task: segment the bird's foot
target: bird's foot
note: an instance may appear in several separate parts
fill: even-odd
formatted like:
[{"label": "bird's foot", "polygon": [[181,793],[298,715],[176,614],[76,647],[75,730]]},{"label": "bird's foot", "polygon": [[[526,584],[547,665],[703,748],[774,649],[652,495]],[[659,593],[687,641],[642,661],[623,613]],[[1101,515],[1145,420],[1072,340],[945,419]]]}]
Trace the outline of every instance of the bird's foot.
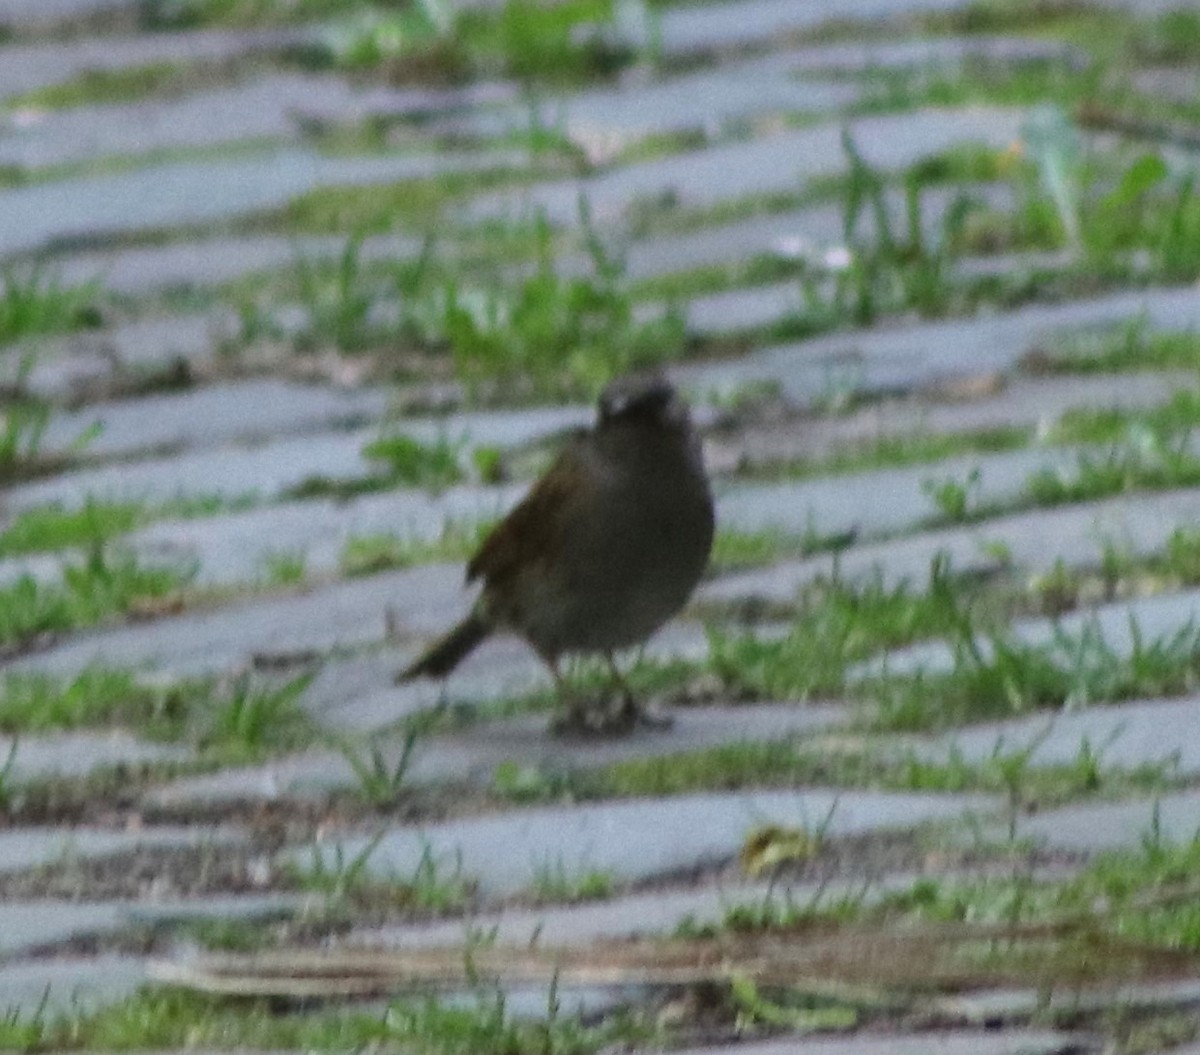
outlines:
[{"label": "bird's foot", "polygon": [[665,731],[673,728],[675,720],[674,716],[656,707],[641,707],[634,705],[634,715],[636,724],[651,730]]},{"label": "bird's foot", "polygon": [[674,717],[656,706],[643,706],[631,695],[622,695],[620,708],[611,719],[614,723],[631,730],[638,727],[654,731],[665,731],[673,727]]},{"label": "bird's foot", "polygon": [[666,731],[673,726],[674,720],[672,716],[654,708],[643,708],[633,697],[621,696],[617,709],[573,704],[553,719],[549,728],[553,734],[561,736],[596,738],[628,736],[639,728],[655,731]]},{"label": "bird's foot", "polygon": [[624,730],[613,729],[607,715],[595,707],[573,702],[552,718],[549,727],[551,734],[562,738],[594,738],[619,734]]}]

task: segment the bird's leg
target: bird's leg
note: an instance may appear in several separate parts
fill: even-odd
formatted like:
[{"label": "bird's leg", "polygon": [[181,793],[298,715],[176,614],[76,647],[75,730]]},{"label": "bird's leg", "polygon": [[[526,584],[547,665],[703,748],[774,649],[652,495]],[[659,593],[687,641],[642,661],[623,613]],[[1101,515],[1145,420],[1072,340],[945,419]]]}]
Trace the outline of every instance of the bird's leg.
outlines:
[{"label": "bird's leg", "polygon": [[586,700],[571,689],[562,673],[557,656],[542,656],[553,677],[558,700],[563,709],[551,722],[551,732],[563,734],[586,732],[590,727]]},{"label": "bird's leg", "polygon": [[620,694],[621,705],[614,717],[614,722],[620,726],[631,727],[638,724],[655,729],[666,729],[671,727],[673,720],[670,716],[651,709],[644,708],[638,702],[629,684],[617,663],[613,652],[609,650],[604,653],[606,663]]}]

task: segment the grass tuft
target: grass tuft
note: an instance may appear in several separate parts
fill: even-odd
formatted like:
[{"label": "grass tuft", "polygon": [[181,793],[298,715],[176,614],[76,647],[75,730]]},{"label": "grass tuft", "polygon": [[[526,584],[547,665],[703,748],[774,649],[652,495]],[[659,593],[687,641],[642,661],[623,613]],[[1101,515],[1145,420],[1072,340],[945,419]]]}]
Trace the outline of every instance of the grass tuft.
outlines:
[{"label": "grass tuft", "polygon": [[98,624],[125,616],[154,611],[169,599],[180,595],[194,575],[194,570],[155,566],[144,566],[132,555],[111,556],[98,546],[84,562],[64,566],[60,581],[45,584],[27,574],[0,591],[0,651],[21,649],[44,637]]},{"label": "grass tuft", "polygon": [[23,268],[11,265],[0,269],[0,347],[28,337],[98,326],[101,321],[98,303],[99,283],[90,283],[75,287],[63,286],[57,278],[38,266]]}]

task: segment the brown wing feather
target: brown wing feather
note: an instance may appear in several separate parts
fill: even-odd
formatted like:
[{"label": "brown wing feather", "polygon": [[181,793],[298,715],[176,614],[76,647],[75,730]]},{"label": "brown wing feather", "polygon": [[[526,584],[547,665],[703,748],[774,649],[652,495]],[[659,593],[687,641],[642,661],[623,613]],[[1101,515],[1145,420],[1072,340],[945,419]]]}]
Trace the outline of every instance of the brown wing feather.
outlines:
[{"label": "brown wing feather", "polygon": [[467,581],[471,582],[482,576],[488,583],[495,583],[552,551],[566,520],[586,497],[581,491],[587,489],[591,477],[585,465],[584,442],[587,434],[581,433],[562,451],[551,466],[525,497],[488,536],[467,566]]}]

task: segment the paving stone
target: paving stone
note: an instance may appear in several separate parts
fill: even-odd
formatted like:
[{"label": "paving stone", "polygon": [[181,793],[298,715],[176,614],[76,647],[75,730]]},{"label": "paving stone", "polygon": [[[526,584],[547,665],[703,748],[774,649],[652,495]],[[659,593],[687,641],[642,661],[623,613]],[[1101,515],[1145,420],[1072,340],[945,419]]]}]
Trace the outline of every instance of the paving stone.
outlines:
[{"label": "paving stone", "polygon": [[34,553],[0,560],[0,587],[9,588],[24,578],[39,583],[49,583],[62,581],[63,555],[56,553]]},{"label": "paving stone", "polygon": [[0,872],[17,872],[49,866],[75,859],[90,859],[132,854],[146,850],[179,849],[212,845],[236,845],[246,841],[247,834],[239,828],[227,826],[217,828],[194,825],[187,827],[158,826],[127,830],[91,828],[33,827],[0,829]]},{"label": "paving stone", "polygon": [[131,925],[161,927],[195,922],[200,920],[217,919],[228,921],[248,921],[288,917],[303,914],[314,908],[319,900],[315,895],[266,893],[258,895],[230,895],[159,901],[147,900],[119,903],[120,917]]},{"label": "paving stone", "polygon": [[78,508],[88,498],[126,502],[143,502],[156,505],[191,496],[208,496],[236,502],[252,495],[271,499],[313,477],[350,479],[364,476],[368,467],[361,454],[365,443],[378,436],[378,430],[362,428],[346,432],[326,432],[311,436],[282,438],[260,446],[204,449],[173,456],[161,456],[134,462],[85,467],[12,488],[9,515],[47,504],[59,504],[66,508]]},{"label": "paving stone", "polygon": [[[540,184],[519,195],[506,192],[481,196],[465,210],[475,220],[501,218],[542,209],[551,223],[568,224],[578,221],[580,195],[589,201],[594,222],[609,224],[639,200],[668,198],[681,206],[696,207],[758,194],[796,189],[808,178],[839,173],[846,166],[842,144],[843,126],[830,124],[779,133],[748,142],[733,143],[619,168],[592,178]],[[849,131],[869,165],[888,170],[906,166],[923,157],[968,141],[1004,148],[1018,137],[1022,116],[1019,111],[999,108],[975,108],[960,110],[916,111],[902,115],[861,118],[849,124]]]},{"label": "paving stone", "polygon": [[715,335],[758,329],[792,316],[798,317],[805,312],[805,295],[798,280],[791,279],[762,286],[743,287],[695,298],[688,303],[682,313],[688,332],[695,335]]},{"label": "paving stone", "polygon": [[[798,34],[830,22],[884,20],[898,21],[916,16],[956,11],[969,7],[969,0],[827,0],[798,4],[783,0],[735,0],[731,2],[681,5],[664,11],[661,17],[661,48],[669,56],[688,56],[728,51],[776,42],[781,35]],[[1171,0],[1106,0],[1100,6],[1131,10],[1143,14],[1171,9]]]},{"label": "paving stone", "polygon": [[[547,669],[526,644],[514,636],[500,635],[485,641],[445,684],[425,679],[396,687],[394,673],[412,659],[414,649],[380,651],[326,664],[303,697],[302,704],[323,726],[347,732],[365,732],[393,725],[401,719],[444,703],[476,706],[553,687]],[[663,660],[701,660],[709,651],[708,634],[700,623],[678,618],[667,624],[644,646],[643,655]],[[453,615],[442,625],[442,629],[464,616],[472,600],[465,590],[447,603],[455,606]],[[407,615],[401,609],[394,614],[398,625],[404,626]]]},{"label": "paving stone", "polygon": [[219,311],[210,313],[147,318],[100,331],[86,331],[61,338],[27,342],[13,349],[17,356],[30,356],[35,362],[23,383],[31,393],[50,400],[70,401],[88,393],[90,389],[115,379],[143,376],[149,373],[169,371],[181,364],[188,371],[202,373],[213,364],[222,341],[236,333],[237,319],[232,312]]},{"label": "paving stone", "polygon": [[912,746],[919,756],[947,760],[955,756],[973,764],[997,755],[1027,753],[1030,764],[1037,766],[1069,765],[1078,761],[1085,753],[1097,758],[1102,769],[1134,769],[1140,766],[1165,766],[1170,773],[1187,779],[1200,771],[1200,697],[1130,702],[1061,714],[1041,715],[971,727],[950,733],[931,744],[920,742]]},{"label": "paving stone", "polygon": [[965,61],[980,61],[985,64],[1007,64],[1053,61],[1066,67],[1083,68],[1091,61],[1086,52],[1065,42],[1027,37],[980,34],[967,36],[914,37],[906,39],[894,39],[889,36],[862,40],[845,40],[799,48],[789,52],[793,70],[810,74],[858,74],[926,67],[944,70],[962,65]]},{"label": "paving stone", "polygon": [[737,0],[737,2],[689,5],[664,11],[661,17],[662,48],[665,54],[680,55],[725,51],[773,41],[783,34],[795,34],[833,20],[864,20],[876,18],[899,18],[912,13],[955,9],[964,5],[966,0],[920,0],[916,3],[898,4],[891,0],[852,0],[848,3],[823,0],[802,4],[791,3],[787,0]]},{"label": "paving stone", "polygon": [[1186,791],[1149,798],[1140,798],[1114,802],[1069,806],[1044,812],[1035,816],[1018,818],[1016,833],[1018,838],[1029,839],[1055,850],[1092,853],[1122,850],[1137,850],[1147,843],[1160,839],[1165,843],[1186,844],[1200,838],[1200,792]]},{"label": "paving stone", "polygon": [[[335,571],[348,538],[388,532],[429,541],[439,538],[448,524],[479,521],[500,516],[525,490],[524,484],[498,488],[460,487],[432,496],[410,491],[367,496],[351,502],[309,501],[263,507],[201,521],[159,522],[132,534],[127,541],[136,552],[166,563],[199,567],[200,581],[210,584],[244,582],[255,578],[273,552],[305,553],[308,573],[318,575]],[[1015,382],[997,399],[957,404],[883,404],[850,416],[799,422],[794,432],[777,427],[738,438],[738,448],[751,464],[777,458],[818,455],[840,444],[927,427],[930,431],[988,428],[1006,424],[1034,424],[1074,405],[1139,407],[1167,400],[1181,379],[1173,375],[1143,377],[1078,379],[1053,383]],[[1104,528],[1103,537],[1130,545],[1140,552],[1153,548],[1195,513],[1195,505],[1186,494],[1177,497],[1147,496],[1146,503],[1168,529],[1166,536],[1155,527],[1160,523],[1124,505],[1097,521],[1077,519],[1076,507],[1039,514],[1063,525],[1063,536],[1080,537],[1081,555],[1094,556],[1094,539],[1084,537],[1085,528]],[[1001,519],[931,538],[931,544],[945,545],[968,564],[982,560],[982,542],[1006,540],[1020,564],[1030,543],[1023,519]],[[208,414],[174,416],[201,393],[111,405],[128,407],[132,427],[141,427],[139,408],[159,406],[165,429],[152,442],[168,444],[181,438],[192,421],[207,422]],[[24,573],[46,581],[58,577],[59,558],[38,556],[0,563],[0,581],[11,582]],[[339,405],[374,396],[317,395],[335,415]],[[62,432],[67,440],[87,426],[90,412],[80,412]],[[929,515],[934,509],[922,493],[912,509],[916,520]],[[942,478],[943,468],[932,465],[911,470],[920,479]],[[841,478],[840,491],[854,494],[853,477]],[[814,499],[797,508],[806,523],[809,509],[819,507]],[[288,392],[307,393],[307,388],[283,386]],[[851,517],[832,526],[855,527]],[[1056,545],[1054,556],[1072,557]],[[937,551],[917,543],[920,554]],[[778,585],[791,596],[794,586]],[[777,581],[767,572],[768,586]],[[168,432],[177,422],[180,432]],[[1092,507],[1079,507],[1080,516]]]},{"label": "paving stone", "polygon": [[[306,26],[263,30],[210,30],[178,33],[166,32],[125,36],[78,37],[70,40],[12,45],[0,48],[0,100],[73,79],[88,72],[111,71],[157,65],[225,62],[257,53],[278,52],[313,41],[314,31]],[[44,7],[39,0],[20,0],[32,6]]]},{"label": "paving stone", "polygon": [[[953,1020],[986,1023],[997,1027],[1008,1021],[1019,1021],[1036,1014],[1055,1013],[1065,1015],[1083,1013],[1110,1012],[1114,1009],[1164,1009],[1192,1005],[1200,1001],[1200,981],[1182,980],[1156,983],[1102,986],[1082,991],[1073,991],[1066,987],[1048,993],[1045,989],[1005,989],[966,994],[939,1001],[939,1012]],[[1095,1050],[1108,1050],[1100,1041]]]},{"label": "paving stone", "polygon": [[[694,131],[715,137],[730,122],[772,112],[808,114],[833,111],[854,103],[863,94],[860,86],[848,80],[824,82],[791,76],[792,58],[785,53],[660,79],[631,78],[616,88],[601,88],[554,100],[541,107],[541,120],[579,144],[593,161],[609,160],[637,141],[651,136]],[[528,128],[530,118],[528,106],[493,115],[491,130],[473,121],[474,130],[500,132]]]},{"label": "paving stone", "polygon": [[1033,282],[1038,277],[1057,274],[1068,270],[1077,262],[1069,250],[1047,250],[1008,253],[958,259],[953,262],[950,269],[952,277],[959,281],[973,281],[990,278],[1003,279],[1014,285]]},{"label": "paving stone", "polygon": [[[76,252],[55,261],[62,282],[75,285],[97,280],[110,292],[144,296],[160,290],[185,291],[236,281],[251,275],[295,267],[298,259],[335,261],[344,251],[347,243],[343,236],[288,236],[263,234],[206,238],[190,238],[186,241],[146,247],[122,247]],[[398,235],[380,235],[363,239],[360,249],[360,261],[413,259],[422,251],[422,240]]]},{"label": "paving stone", "polygon": [[[1157,641],[1169,641],[1186,628],[1196,625],[1200,612],[1200,591],[1189,590],[1143,598],[1119,601],[1069,613],[1056,619],[1025,619],[1014,622],[1010,627],[1013,638],[1035,647],[1064,648],[1059,642],[1077,640],[1087,635],[1116,655],[1130,655],[1140,642],[1143,647]],[[895,651],[888,656],[888,669],[893,673],[946,670],[953,662],[951,650],[941,643],[929,643]],[[987,642],[981,642],[985,655],[989,649]]]},{"label": "paving stone", "polygon": [[[846,244],[841,206],[829,205],[761,215],[732,223],[709,225],[682,235],[657,237],[633,242],[624,253],[627,275],[634,281],[699,267],[731,263],[763,255],[820,261],[828,251]],[[961,194],[990,207],[1003,208],[1012,201],[1012,188],[997,184],[980,184],[962,188],[930,188],[922,197],[922,218],[928,238],[939,234],[945,214]],[[903,196],[897,193],[886,197],[894,230],[905,222]],[[861,237],[870,237],[875,225],[873,215],[864,216],[860,228]],[[567,271],[573,266],[583,273],[588,260],[564,261]]]},{"label": "paving stone", "polygon": [[297,139],[306,122],[351,123],[381,109],[398,110],[405,94],[378,88],[362,91],[341,77],[278,73],[237,84],[168,99],[151,99],[127,105],[95,105],[40,112],[22,111],[0,119],[0,164],[28,169],[95,161],[109,156],[134,157],[159,151],[203,148],[242,140],[280,141]]},{"label": "paving stone", "polygon": [[753,423],[709,439],[715,456],[735,460],[740,467],[757,467],[773,462],[818,460],[848,447],[870,448],[891,437],[981,432],[1001,428],[1028,428],[1043,436],[1070,410],[1141,410],[1162,405],[1193,382],[1193,376],[1180,372],[1029,378],[997,378],[998,392],[961,400],[938,392],[883,399],[843,413],[805,415],[792,422]]},{"label": "paving stone", "polygon": [[[460,783],[490,788],[497,768],[511,762],[527,770],[551,773],[600,767],[621,761],[674,754],[739,742],[771,741],[810,732],[844,721],[847,713],[840,707],[767,704],[731,708],[681,708],[674,711],[675,722],[671,730],[616,740],[574,741],[547,736],[545,715],[488,723],[451,735],[438,736],[417,744],[405,780],[413,784]],[[249,801],[326,795],[331,790],[358,787],[359,779],[343,754],[331,751],[312,751],[263,764],[174,781],[151,791],[146,800],[155,806],[172,808],[225,801]],[[375,738],[372,742],[384,749],[389,764],[399,757],[401,749],[396,737],[387,745]],[[375,728],[394,723],[403,711],[376,718]]]},{"label": "paving stone", "polygon": [[[765,601],[790,602],[801,587],[819,577],[830,577],[836,564],[839,575],[850,581],[878,576],[889,588],[906,581],[921,587],[927,580],[931,562],[938,553],[946,556],[955,572],[967,574],[1001,570],[1002,562],[1026,572],[1049,571],[1060,561],[1068,567],[1098,566],[1108,544],[1133,557],[1160,552],[1174,531],[1194,526],[1200,519],[1200,493],[1196,489],[1109,499],[1017,514],[876,543],[851,547],[835,557],[827,554],[801,560],[776,562],[772,567],[727,575],[701,586],[696,597],[703,602]],[[997,549],[1004,550],[1005,561],[998,559]]]},{"label": "paving stone", "polygon": [[[128,548],[151,561],[176,566],[195,567],[199,585],[226,585],[257,580],[272,555],[286,554],[303,555],[306,574],[314,578],[337,573],[348,540],[376,535],[393,535],[417,542],[438,540],[452,524],[476,524],[498,518],[526,491],[526,484],[489,488],[470,486],[455,487],[434,496],[413,489],[367,496],[343,504],[331,499],[284,503],[201,520],[160,521],[127,536]],[[461,565],[447,579],[462,602],[466,602]],[[8,562],[0,563],[0,576],[4,575]]]},{"label": "paving stone", "polygon": [[112,903],[100,903],[47,901],[49,902],[7,903],[0,905],[0,956],[10,957],[14,954],[43,946],[51,946],[82,936],[109,933],[119,930],[121,925],[120,908]]},{"label": "paving stone", "polygon": [[0,965],[0,1004],[10,1016],[23,1020],[45,1013],[85,1013],[132,996],[146,980],[145,960],[121,955],[102,955],[89,958],[40,959]]},{"label": "paving stone", "polygon": [[168,99],[151,98],[127,105],[87,105],[58,110],[20,110],[0,119],[0,163],[28,169],[75,163],[93,163],[108,156],[132,157],[170,150],[195,149],[243,141],[261,143],[297,140],[311,127],[359,124],[369,119],[425,118],[444,109],[452,111],[476,101],[509,97],[513,92],[495,84],[452,89],[402,89],[356,84],[340,76],[276,72],[230,85]]},{"label": "paving stone", "polygon": [[[9,514],[50,502],[77,507],[88,495],[116,500],[166,502],[184,495],[219,496],[235,500],[250,494],[273,498],[313,477],[354,480],[369,475],[372,468],[361,452],[365,444],[380,437],[380,425],[367,428],[277,439],[257,446],[193,451],[181,455],[146,459],[133,463],[84,468],[10,489],[5,498]],[[429,444],[444,442],[462,445],[462,459],[468,460],[471,448],[521,447],[590,422],[595,411],[583,406],[547,407],[507,412],[472,412],[440,418],[397,420],[387,428]],[[159,398],[148,405],[144,423],[147,440],[153,427],[166,444],[197,432],[198,423],[155,421],[156,412],[169,418],[172,407],[183,409],[191,403],[211,409],[222,400],[230,399],[229,415],[240,410],[241,397],[222,395],[233,389],[212,389]],[[130,404],[123,438],[141,427],[135,402]],[[325,399],[329,410],[351,404],[351,400],[330,393]],[[296,417],[296,409],[279,406],[277,422]],[[82,425],[95,418],[95,414],[83,410],[74,424]],[[374,397],[364,397],[360,406],[366,410]],[[65,438],[77,434],[64,427]]]},{"label": "paving stone", "polygon": [[[525,491],[527,484],[499,487],[460,487],[433,498],[414,489],[366,497],[351,503],[297,502],[212,519],[157,524],[135,533],[129,541],[138,551],[168,561],[198,562],[204,582],[235,582],[258,570],[273,552],[305,552],[312,574],[336,570],[347,538],[389,532],[416,539],[434,540],[450,525],[500,516]],[[981,503],[1011,499],[1021,493],[1030,474],[1041,468],[1069,469],[1077,456],[1070,450],[1033,450],[964,457],[932,465],[768,485],[718,485],[718,522],[747,531],[774,529],[789,533],[858,531],[863,538],[909,528],[935,515],[938,510],[923,488],[927,481],[966,480],[975,469],[980,473],[974,496]],[[182,494],[276,495],[314,475],[356,479],[365,473],[361,447],[378,433],[365,431],[276,442],[256,449],[201,452],[168,459],[79,471],[11,490],[11,512],[50,502],[78,505],[84,495],[165,501]]]},{"label": "paving stone", "polygon": [[[106,656],[108,662],[164,664],[178,673],[195,673],[207,653],[212,659],[203,669],[213,669],[254,647],[270,651],[329,647],[377,640],[382,632],[382,614],[389,605],[400,617],[404,632],[420,635],[439,631],[460,615],[468,599],[462,587],[460,567],[451,565],[345,583],[302,596],[260,601],[95,633],[17,661],[18,666],[67,671]],[[256,485],[271,494],[318,471],[335,476],[360,450],[364,437],[352,433],[344,437],[289,441],[252,451],[217,451],[156,463],[140,463],[74,473],[12,490],[10,509],[14,512],[46,502],[78,503],[83,496],[168,499],[180,493],[203,494],[202,486],[217,477],[227,496],[243,494]],[[931,478],[929,468],[860,473],[848,489],[842,479],[812,480],[777,486],[753,485],[732,488],[718,496],[718,520],[725,526],[744,530],[831,534],[857,531],[867,537],[912,526],[935,511],[921,484]],[[980,501],[1016,496],[1035,467],[1065,463],[1071,452],[1020,451],[996,456],[953,460],[938,465],[936,479],[964,479],[978,468]],[[248,544],[240,559],[264,560],[270,553],[303,551],[302,534],[287,535],[280,530],[260,536],[259,544]],[[199,547],[214,525],[196,520],[173,534],[174,549],[156,551],[162,559],[183,555],[189,530]],[[147,465],[179,471],[186,465],[196,483],[171,487],[162,479],[152,491]],[[223,536],[226,573],[246,534],[235,530]],[[429,507],[416,498],[408,513],[411,520],[429,515]],[[308,532],[314,523],[291,519],[301,533]],[[322,561],[336,560],[334,548],[326,545]],[[446,523],[444,508],[427,525]],[[221,575],[209,570],[207,581],[221,581]],[[208,548],[202,556],[212,558],[222,551]],[[249,517],[239,525],[268,523]],[[325,603],[335,614],[326,619]]]},{"label": "paving stone", "polygon": [[[168,565],[196,567],[199,584],[214,585],[255,581],[271,558],[282,553],[303,555],[309,576],[337,572],[348,539],[383,533],[432,542],[452,525],[498,518],[527,490],[527,484],[498,487],[459,486],[434,497],[410,488],[341,504],[331,500],[290,502],[212,518],[155,523],[130,535],[125,543],[144,558]],[[775,484],[717,485],[717,515],[722,526],[753,532],[773,530],[789,534],[854,532],[864,539],[913,528],[938,513],[925,485],[947,480],[963,482],[978,471],[971,497],[980,504],[1011,500],[1022,494],[1028,477],[1040,468],[1066,472],[1077,463],[1073,449],[1030,450],[983,456],[967,456],[929,465]],[[271,498],[315,475],[346,479],[360,478],[368,467],[360,452],[375,429],[276,441],[254,449],[225,448],[139,462],[84,469],[11,489],[9,515],[49,503],[76,507],[88,496],[115,500],[165,502],[181,496],[219,495],[231,501],[249,495]],[[53,579],[59,574],[55,558],[33,557],[0,563],[0,580],[11,581],[23,573]],[[990,530],[991,520],[973,527],[975,534],[950,537],[952,549],[978,561],[976,539]],[[449,611],[464,594],[456,582],[452,596],[442,598],[438,611]],[[915,552],[929,552],[929,544],[918,540]],[[420,436],[419,421],[409,425]]]},{"label": "paving stone", "polygon": [[734,1046],[676,1049],[676,1055],[819,1055],[1076,1055],[1101,1050],[1100,1042],[1083,1034],[1018,1028],[1004,1031],[967,1031],[955,1030],[906,1034],[889,1033],[876,1035],[859,1032],[834,1037],[803,1035],[778,1038],[768,1041],[744,1043]]},{"label": "paving stone", "polygon": [[[699,336],[712,336],[765,328],[806,314],[806,295],[795,278],[775,283],[737,288],[693,298],[681,312],[689,332]],[[1072,263],[1069,254],[1061,252],[1039,252],[957,260],[951,265],[954,277],[965,280],[991,277],[1018,280],[1020,276],[1063,270]],[[663,312],[667,306],[654,304],[641,309],[647,318]],[[826,281],[826,293],[832,293],[833,279]],[[811,255],[813,250],[804,251],[797,242],[798,254]]]},{"label": "paving stone", "polygon": [[[439,869],[461,867],[464,877],[477,879],[486,896],[511,895],[529,886],[545,868],[572,878],[594,870],[609,873],[617,880],[633,882],[716,864],[736,855],[750,829],[766,824],[819,827],[830,837],[912,827],[926,822],[958,820],[973,812],[991,809],[995,803],[985,797],[814,791],[690,794],[661,800],[640,800],[516,811],[510,814],[386,831],[366,860],[365,869],[376,876],[409,876],[430,856]],[[315,849],[289,855],[293,860],[310,864],[314,852],[329,866],[335,856],[351,861],[366,849],[372,839],[352,837],[318,844]]]},{"label": "paving stone", "polygon": [[58,777],[83,777],[100,768],[122,765],[136,766],[151,763],[187,761],[195,756],[189,748],[140,740],[133,735],[122,730],[99,732],[59,732],[49,735],[0,736],[0,760],[12,759],[11,769],[6,769],[7,779],[14,781],[30,781]]},{"label": "paving stone", "polygon": [[447,172],[480,171],[521,162],[516,152],[468,154],[437,153],[348,157],[326,156],[313,150],[293,148],[240,159],[170,163],[97,177],[38,184],[9,190],[0,199],[0,255],[28,252],[68,241],[123,235],[147,230],[234,221],[246,215],[278,209],[295,197],[325,185],[359,186],[435,176]]},{"label": "paving stone", "polygon": [[1036,305],[995,315],[835,334],[757,351],[740,360],[676,367],[674,377],[691,390],[712,395],[733,393],[751,384],[769,382],[778,386],[782,395],[802,407],[825,401],[831,392],[861,393],[903,391],[963,377],[978,377],[1011,370],[1025,354],[1037,347],[1053,348],[1066,335],[1089,329],[1104,329],[1141,317],[1151,329],[1185,331],[1200,328],[1200,304],[1190,287],[1118,292],[1099,298],[1048,305]]},{"label": "paving stone", "polygon": [[33,669],[66,674],[93,665],[148,667],[179,677],[209,673],[240,665],[254,653],[275,656],[327,651],[335,647],[351,648],[381,640],[384,633],[384,614],[389,605],[398,605],[413,632],[431,635],[449,624],[449,611],[426,602],[430,592],[437,599],[451,596],[451,584],[461,584],[461,568],[439,564],[342,583],[304,594],[263,599],[160,619],[148,624],[121,626],[77,637],[50,649],[12,661],[5,669]]},{"label": "paving stone", "polygon": [[784,906],[828,905],[848,896],[870,904],[894,892],[905,891],[921,878],[918,874],[861,875],[845,881],[793,882],[785,878],[766,882],[738,882],[672,888],[624,895],[600,901],[569,905],[546,905],[533,908],[511,907],[464,917],[424,923],[358,927],[344,938],[347,945],[374,948],[410,948],[454,946],[482,934],[501,946],[567,946],[646,935],[671,935],[684,921],[701,926],[720,923],[731,909],[769,904]]},{"label": "paving stone", "polygon": [[76,411],[61,412],[52,419],[43,440],[47,449],[69,446],[73,439],[97,422],[103,429],[84,451],[89,458],[118,457],[162,449],[209,447],[233,442],[248,443],[282,435],[358,425],[381,418],[389,403],[389,394],[382,389],[346,390],[279,379],[264,378],[209,386],[176,393],[156,394],[129,400],[101,404]]},{"label": "paving stone", "polygon": [[854,531],[864,538],[908,529],[938,515],[938,508],[926,492],[926,485],[950,480],[962,484],[978,473],[971,487],[971,498],[981,506],[1013,500],[1023,494],[1030,475],[1043,468],[1067,472],[1077,464],[1078,452],[1072,448],[1032,449],[993,454],[954,457],[929,465],[869,471],[843,476],[768,484],[718,487],[718,520],[726,527],[749,531],[775,530],[795,534],[839,535]]},{"label": "paving stone", "polygon": [[0,25],[27,27],[58,22],[70,19],[123,10],[132,10],[136,5],[134,0],[6,0],[5,8],[0,13]]},{"label": "paving stone", "polygon": [[1148,94],[1157,95],[1177,103],[1192,104],[1200,94],[1200,77],[1194,69],[1171,66],[1166,66],[1136,71],[1132,77],[1133,84],[1138,91]]},{"label": "paving stone", "polygon": [[56,945],[85,936],[114,934],[134,927],[157,926],[201,920],[251,920],[287,916],[304,907],[306,899],[299,897],[269,895],[265,896],[205,898],[186,901],[144,902],[81,902],[47,901],[9,902],[0,905],[0,955],[9,957],[29,950]]}]

